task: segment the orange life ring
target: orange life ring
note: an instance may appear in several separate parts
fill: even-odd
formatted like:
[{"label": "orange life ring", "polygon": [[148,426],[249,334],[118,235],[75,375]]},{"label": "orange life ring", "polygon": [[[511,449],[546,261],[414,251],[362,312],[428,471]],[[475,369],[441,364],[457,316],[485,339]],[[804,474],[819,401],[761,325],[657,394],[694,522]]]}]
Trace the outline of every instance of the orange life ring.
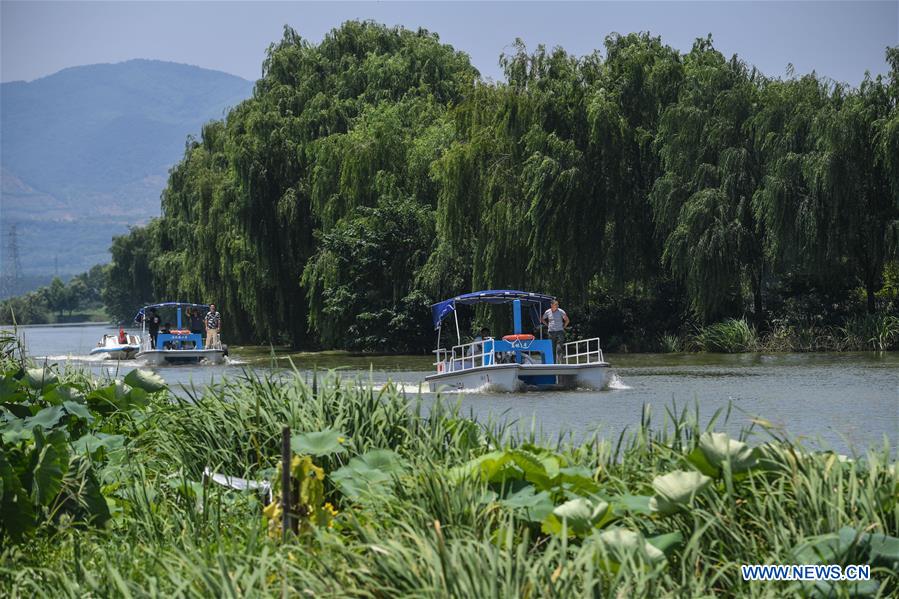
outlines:
[{"label": "orange life ring", "polygon": [[535,339],[534,335],[528,334],[514,334],[510,335],[506,335],[501,338],[505,341],[531,341]]}]

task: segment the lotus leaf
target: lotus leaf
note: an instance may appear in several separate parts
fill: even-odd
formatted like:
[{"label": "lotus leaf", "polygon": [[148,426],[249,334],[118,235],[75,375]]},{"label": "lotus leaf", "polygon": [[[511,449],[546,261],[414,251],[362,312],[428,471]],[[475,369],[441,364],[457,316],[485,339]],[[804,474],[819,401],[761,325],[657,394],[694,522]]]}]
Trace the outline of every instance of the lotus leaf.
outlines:
[{"label": "lotus leaf", "polygon": [[25,395],[21,392],[20,383],[12,375],[5,375],[0,381],[0,398],[3,402],[16,403],[25,398]]},{"label": "lotus leaf", "polygon": [[67,494],[62,505],[79,520],[92,523],[97,526],[103,526],[111,517],[109,506],[107,499],[102,493],[90,460],[76,457],[69,465],[69,471],[76,473],[78,485],[66,485],[63,492]]},{"label": "lotus leaf", "polygon": [[581,466],[562,467],[559,471],[558,482],[562,484],[564,488],[578,495],[584,496],[596,494],[599,490],[599,485],[592,479],[592,473],[588,468]]},{"label": "lotus leaf", "polygon": [[102,448],[108,451],[112,451],[121,448],[124,444],[124,436],[115,434],[108,434],[100,432],[94,434],[86,434],[73,442],[73,448],[76,453],[82,454],[84,453],[93,454]]},{"label": "lotus leaf", "polygon": [[537,492],[533,485],[528,485],[498,502],[502,505],[513,510],[524,510],[527,520],[534,522],[541,522],[553,511],[554,507],[550,494],[546,491]]},{"label": "lotus leaf", "polygon": [[343,445],[345,435],[341,432],[331,429],[327,429],[322,431],[302,433],[295,435],[291,437],[291,447],[293,451],[297,453],[315,456],[325,456],[334,454],[345,453],[345,449]]},{"label": "lotus leaf", "polygon": [[810,537],[794,548],[793,555],[797,563],[838,563],[855,560],[893,569],[899,569],[899,538],[880,533],[865,533],[850,527],[843,527],[838,532]]},{"label": "lotus leaf", "polygon": [[695,471],[675,471],[668,474],[656,477],[651,484],[657,494],[650,500],[650,506],[653,511],[668,514],[688,506],[692,503],[693,498],[707,488],[711,482],[711,478]]},{"label": "lotus leaf", "polygon": [[539,489],[545,489],[550,486],[550,480],[559,474],[559,465],[558,461],[554,456],[548,457],[542,457],[525,450],[519,449],[507,451],[507,453],[512,462],[520,468],[524,475],[525,480],[534,483]]},{"label": "lotus leaf", "polygon": [[31,496],[34,503],[38,505],[47,505],[57,496],[61,488],[63,476],[68,468],[69,456],[66,444],[67,434],[61,430],[55,430],[46,437],[39,431],[34,432],[36,444],[33,455],[37,457],[32,474],[32,487]]},{"label": "lotus leaf", "polygon": [[729,462],[733,473],[741,472],[753,467],[757,461],[756,451],[746,443],[732,439],[725,433],[707,432],[701,435],[699,441],[699,448],[710,464],[716,468],[721,468]]},{"label": "lotus leaf", "polygon": [[594,501],[584,498],[577,498],[568,501],[557,507],[553,511],[544,521],[542,528],[545,533],[560,534],[563,528],[563,522],[567,527],[569,534],[584,536],[596,527],[600,527],[610,521],[612,516],[610,505],[604,501]]},{"label": "lotus leaf", "polygon": [[21,418],[15,418],[5,423],[0,429],[0,438],[4,444],[14,444],[24,440],[33,438],[32,430],[24,428],[25,419]]},{"label": "lotus leaf", "polygon": [[522,478],[522,472],[512,461],[510,452],[502,451],[493,451],[478,457],[461,466],[454,468],[449,475],[454,478],[459,478],[467,476],[473,476],[489,483],[503,483],[509,480],[514,480]]},{"label": "lotus leaf", "polygon": [[125,376],[124,382],[131,387],[141,389],[147,392],[152,393],[166,389],[166,382],[157,374],[148,370],[138,369],[134,369]]},{"label": "lotus leaf", "polygon": [[652,498],[650,496],[638,495],[622,495],[611,497],[609,500],[617,511],[625,512],[633,514],[637,514],[648,515],[652,513],[651,502]]},{"label": "lotus leaf", "polygon": [[24,382],[30,387],[34,389],[42,389],[58,382],[58,377],[50,368],[29,368],[25,370]]},{"label": "lotus leaf", "polygon": [[23,428],[30,430],[38,426],[46,430],[52,429],[59,421],[65,413],[63,406],[52,406],[43,409],[33,416],[25,420]]},{"label": "lotus leaf", "polygon": [[126,396],[130,393],[122,381],[116,380],[108,385],[94,390],[87,395],[86,400],[89,407],[93,410],[102,413],[108,413],[122,408],[122,404],[127,404]]},{"label": "lotus leaf", "polygon": [[83,403],[84,399],[84,394],[79,390],[67,384],[62,384],[48,391],[43,394],[43,399],[52,404],[59,404],[67,402],[74,402]]},{"label": "lotus leaf", "polygon": [[660,550],[667,555],[670,555],[675,548],[683,543],[683,534],[679,531],[662,534],[647,538],[647,542],[654,547]]},{"label": "lotus leaf", "polygon": [[330,477],[345,495],[353,499],[359,500],[389,492],[389,484],[392,479],[392,475],[401,473],[406,469],[397,455],[392,450],[376,449],[361,456],[352,458],[347,465],[331,473]]},{"label": "lotus leaf", "polygon": [[62,405],[68,413],[83,419],[89,422],[93,421],[94,417],[84,404],[82,404],[75,401],[65,401]]},{"label": "lotus leaf", "polygon": [[19,540],[27,533],[33,531],[35,524],[35,517],[34,508],[27,491],[23,486],[14,466],[8,459],[9,455],[0,450],[0,480],[2,480],[2,493],[0,493],[0,531],[15,540]]},{"label": "lotus leaf", "polygon": [[608,551],[615,565],[619,564],[630,558],[642,560],[651,565],[666,560],[664,552],[648,542],[640,533],[621,528],[613,528],[602,532],[597,537],[597,541]]}]

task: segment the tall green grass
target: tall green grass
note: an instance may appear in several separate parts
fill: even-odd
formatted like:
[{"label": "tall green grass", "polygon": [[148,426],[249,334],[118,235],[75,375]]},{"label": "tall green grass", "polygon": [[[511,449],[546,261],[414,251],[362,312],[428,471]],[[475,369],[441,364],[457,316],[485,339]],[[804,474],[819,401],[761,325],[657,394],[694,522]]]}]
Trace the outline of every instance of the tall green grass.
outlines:
[{"label": "tall green grass", "polygon": [[[705,434],[728,421],[726,411],[701,424],[697,410],[670,408],[658,419],[645,409],[634,432],[617,439],[559,437],[550,441],[531,431],[475,421],[444,402],[427,404],[390,386],[381,389],[328,374],[311,382],[298,372],[279,376],[248,375],[200,390],[185,399],[171,395],[155,398],[147,407],[109,424],[129,437],[125,447],[102,469],[102,486],[114,516],[104,530],[64,521],[49,523],[24,545],[3,544],[0,550],[0,588],[6,596],[69,597],[167,596],[532,597],[625,596],[648,597],[781,597],[815,593],[814,587],[788,583],[747,583],[740,578],[740,564],[794,563],[803,544],[848,528],[862,534],[899,535],[899,473],[891,446],[876,447],[849,459],[830,452],[813,452],[752,424],[730,443],[752,445],[753,468],[739,468],[735,457],[710,467],[699,454]],[[492,451],[507,454],[514,449],[522,456],[551,456],[588,479],[599,495],[614,503],[652,495],[654,478],[676,471],[707,470],[711,486],[674,513],[646,512],[643,508],[621,509],[613,520],[577,534],[551,533],[502,501],[502,496],[525,483],[514,468],[502,485],[477,476],[458,476],[459,468]],[[345,436],[344,451],[314,458],[326,473],[326,496],[340,511],[332,526],[282,542],[269,536],[262,514],[263,498],[254,492],[235,492],[202,479],[203,468],[247,478],[271,478],[278,454],[278,434],[285,423],[297,432],[339,429]],[[391,449],[406,466],[379,491],[352,500],[329,475],[372,449]],[[640,549],[621,549],[603,535],[614,529],[630,530],[641,539],[671,534],[678,539],[659,561]],[[896,596],[899,580],[893,561],[876,561],[873,583],[862,590],[870,596]],[[559,503],[582,492],[563,484],[554,488]],[[838,585],[820,591],[844,597],[859,589]],[[836,561],[871,558],[850,547]]]},{"label": "tall green grass", "polygon": [[698,326],[692,334],[685,335],[665,334],[659,337],[656,348],[663,353],[683,351],[722,353],[762,352],[877,351],[899,350],[899,317],[888,314],[866,314],[849,317],[842,326],[801,325],[795,324],[775,323],[762,332],[744,318],[727,320],[703,326]]},{"label": "tall green grass", "polygon": [[735,353],[756,351],[758,347],[758,336],[754,327],[744,319],[729,319],[722,322],[713,324],[700,329],[695,336],[694,341],[701,351],[724,353]]}]

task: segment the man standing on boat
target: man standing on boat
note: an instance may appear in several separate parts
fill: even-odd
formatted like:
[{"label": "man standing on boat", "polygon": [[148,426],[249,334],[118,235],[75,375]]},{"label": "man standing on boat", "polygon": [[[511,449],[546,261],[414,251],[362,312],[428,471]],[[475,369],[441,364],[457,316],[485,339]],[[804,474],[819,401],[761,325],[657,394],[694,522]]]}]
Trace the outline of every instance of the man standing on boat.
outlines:
[{"label": "man standing on boat", "polygon": [[559,363],[562,345],[565,343],[565,329],[569,324],[569,319],[565,311],[560,308],[558,300],[553,299],[550,308],[543,313],[542,322],[547,325],[549,333],[549,337],[552,342],[554,350],[555,362]]},{"label": "man standing on boat", "polygon": [[161,322],[161,318],[158,314],[155,308],[150,308],[149,315],[146,316],[151,343],[151,348],[156,349],[157,338],[158,336]]},{"label": "man standing on boat", "polygon": [[210,304],[209,309],[204,319],[206,331],[206,342],[205,347],[208,349],[216,349],[220,347],[220,342],[219,333],[221,325],[221,315],[216,309],[215,304]]}]

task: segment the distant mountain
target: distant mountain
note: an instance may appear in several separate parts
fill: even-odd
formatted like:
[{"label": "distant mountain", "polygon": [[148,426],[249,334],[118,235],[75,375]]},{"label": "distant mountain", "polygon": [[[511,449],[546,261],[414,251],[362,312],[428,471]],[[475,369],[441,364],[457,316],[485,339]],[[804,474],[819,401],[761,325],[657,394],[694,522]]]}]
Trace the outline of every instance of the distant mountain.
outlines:
[{"label": "distant mountain", "polygon": [[198,135],[204,122],[225,116],[226,111],[251,95],[253,83],[229,74],[181,64],[149,60],[132,60],[121,63],[73,67],[31,82],[12,82],[0,84],[0,153],[2,188],[0,199],[0,260],[5,260],[9,248],[7,227],[17,222],[20,263],[25,274],[75,273],[107,259],[111,236],[125,232],[129,225],[141,224],[159,213],[159,197],[170,167],[182,157],[188,134]]}]

